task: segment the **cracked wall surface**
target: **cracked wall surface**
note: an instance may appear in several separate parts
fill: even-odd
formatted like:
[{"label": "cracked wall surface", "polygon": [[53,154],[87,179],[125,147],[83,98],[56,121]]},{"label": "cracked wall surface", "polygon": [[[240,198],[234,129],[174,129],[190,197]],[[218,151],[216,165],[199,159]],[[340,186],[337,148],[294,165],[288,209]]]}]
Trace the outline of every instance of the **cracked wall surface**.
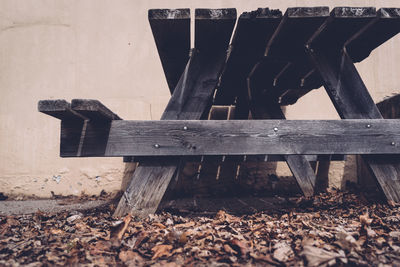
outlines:
[{"label": "cracked wall surface", "polygon": [[[289,6],[357,6],[400,7],[400,3],[395,0],[369,1],[267,1],[212,0],[194,1],[170,0],[137,0],[131,1],[79,0],[0,0],[0,192],[48,197],[52,191],[56,194],[98,194],[101,190],[114,191],[119,189],[126,167],[119,158],[101,158],[63,159],[59,157],[60,121],[37,112],[37,102],[41,99],[54,99],[91,98],[99,100],[124,119],[159,119],[169,98],[168,88],[147,19],[147,10],[151,8],[193,8],[205,8],[236,7],[239,13],[262,7],[278,8],[284,10]],[[400,80],[398,76],[400,65],[400,37],[398,36],[379,47],[368,59],[356,65],[376,102],[400,91]],[[324,90],[315,90],[303,98],[295,105],[287,108],[287,118],[292,119],[338,119],[337,115]],[[355,180],[353,161],[333,163],[330,173],[331,186],[342,186],[342,176]],[[291,174],[284,163],[279,163],[278,174],[284,176]]]}]

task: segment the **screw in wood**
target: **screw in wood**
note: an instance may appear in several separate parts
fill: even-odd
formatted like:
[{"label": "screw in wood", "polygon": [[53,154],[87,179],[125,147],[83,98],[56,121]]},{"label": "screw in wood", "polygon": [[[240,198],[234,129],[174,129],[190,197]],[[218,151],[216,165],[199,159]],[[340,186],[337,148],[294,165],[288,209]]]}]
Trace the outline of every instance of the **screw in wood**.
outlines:
[{"label": "screw in wood", "polygon": [[394,146],[397,144],[395,142],[391,142],[391,145]]},{"label": "screw in wood", "polygon": [[371,128],[371,126],[372,125],[368,124],[367,123],[366,128]]},{"label": "screw in wood", "polygon": [[189,127],[185,126],[184,125],[183,130],[187,130],[188,128]]},{"label": "screw in wood", "polygon": [[273,129],[276,133],[278,130],[278,128],[276,127]]},{"label": "screw in wood", "polygon": [[161,146],[159,144],[155,144],[154,146],[155,148],[159,148]]}]

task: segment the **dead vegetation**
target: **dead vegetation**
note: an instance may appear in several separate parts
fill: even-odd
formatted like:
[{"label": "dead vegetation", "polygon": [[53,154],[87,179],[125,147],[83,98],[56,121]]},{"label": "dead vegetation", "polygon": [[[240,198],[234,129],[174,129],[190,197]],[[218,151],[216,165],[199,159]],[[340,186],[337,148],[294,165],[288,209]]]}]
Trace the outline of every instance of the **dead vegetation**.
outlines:
[{"label": "dead vegetation", "polygon": [[117,220],[111,216],[113,207],[101,210],[94,210],[84,214],[76,212],[53,214],[43,213],[39,211],[31,215],[0,217],[0,265],[66,265],[79,264],[91,266],[98,265],[118,265],[139,266],[143,265],[166,266],[237,266],[241,265],[334,266],[353,265],[357,266],[370,265],[376,266],[400,264],[400,208],[378,203],[369,203],[359,195],[334,191],[309,199],[288,200],[285,206],[279,209],[241,216],[234,216],[222,210],[209,217],[199,216],[195,214],[182,216],[177,214],[163,213],[150,216],[143,220],[128,215],[121,220]]}]

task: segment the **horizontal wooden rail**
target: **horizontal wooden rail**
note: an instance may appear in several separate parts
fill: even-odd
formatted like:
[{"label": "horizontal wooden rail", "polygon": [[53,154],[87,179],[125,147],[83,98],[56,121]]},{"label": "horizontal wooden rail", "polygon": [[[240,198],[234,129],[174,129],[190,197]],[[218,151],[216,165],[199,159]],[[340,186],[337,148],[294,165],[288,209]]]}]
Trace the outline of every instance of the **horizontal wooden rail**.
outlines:
[{"label": "horizontal wooden rail", "polygon": [[[185,156],[208,155],[250,155],[267,154],[271,155],[314,154],[400,154],[400,120],[366,119],[358,120],[247,120],[229,121],[177,121],[173,120],[157,121],[121,121],[115,120],[111,122],[108,138],[97,139],[98,134],[89,127],[81,133],[85,148],[79,156]],[[61,140],[64,145],[61,149],[61,156],[76,156],[69,153],[64,153],[63,149],[69,152],[75,150],[68,146],[68,140]],[[99,153],[97,147],[105,145],[104,153]],[[74,131],[63,126],[62,132]],[[94,128],[97,132],[100,127]]]}]

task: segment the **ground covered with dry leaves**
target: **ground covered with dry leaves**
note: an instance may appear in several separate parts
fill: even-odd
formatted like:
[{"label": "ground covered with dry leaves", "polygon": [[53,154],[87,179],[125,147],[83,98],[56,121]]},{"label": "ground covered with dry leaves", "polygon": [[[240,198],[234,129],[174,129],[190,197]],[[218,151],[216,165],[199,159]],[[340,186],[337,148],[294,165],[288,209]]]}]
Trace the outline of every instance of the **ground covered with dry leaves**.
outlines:
[{"label": "ground covered with dry leaves", "polygon": [[98,265],[159,266],[189,266],[290,265],[301,266],[386,265],[400,265],[400,208],[388,206],[382,203],[369,203],[360,196],[348,193],[332,192],[309,199],[288,199],[285,205],[268,211],[240,216],[235,216],[222,210],[216,214],[206,217],[193,214],[184,216],[177,214],[164,213],[150,216],[143,220],[128,216],[119,221],[112,217],[112,207],[99,210],[93,210],[84,214],[76,212],[49,214],[40,212],[30,215],[0,217],[0,265],[27,265],[31,266],[52,265],[71,265],[76,264],[92,266]]}]

